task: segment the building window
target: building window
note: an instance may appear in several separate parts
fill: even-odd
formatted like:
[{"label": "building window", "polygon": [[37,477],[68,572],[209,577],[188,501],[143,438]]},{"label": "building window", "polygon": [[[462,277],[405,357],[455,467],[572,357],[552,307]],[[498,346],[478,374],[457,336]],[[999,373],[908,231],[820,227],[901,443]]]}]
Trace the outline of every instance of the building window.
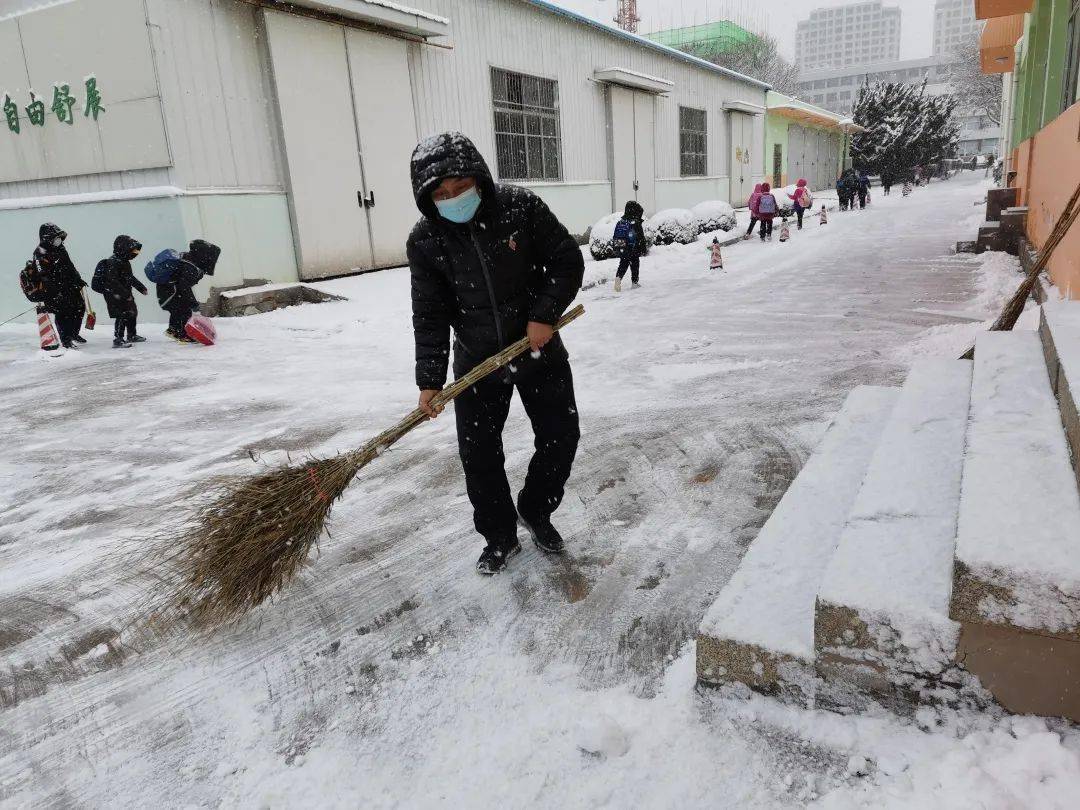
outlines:
[{"label": "building window", "polygon": [[680,147],[680,170],[682,176],[703,176],[707,174],[707,130],[706,111],[697,109],[679,106]]},{"label": "building window", "polygon": [[498,178],[506,180],[561,180],[561,135],[557,81],[494,68],[491,71]]},{"label": "building window", "polygon": [[1067,35],[1067,52],[1065,64],[1064,85],[1062,104],[1062,110],[1066,109],[1080,99],[1080,0],[1073,0]]}]

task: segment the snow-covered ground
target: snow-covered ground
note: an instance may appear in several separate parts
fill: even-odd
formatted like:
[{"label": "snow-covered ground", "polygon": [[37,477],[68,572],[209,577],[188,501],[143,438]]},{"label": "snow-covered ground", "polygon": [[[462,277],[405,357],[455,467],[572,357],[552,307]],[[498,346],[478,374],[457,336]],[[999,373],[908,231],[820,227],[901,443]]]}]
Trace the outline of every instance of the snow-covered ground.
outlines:
[{"label": "snow-covered ground", "polygon": [[[988,714],[921,712],[915,720],[795,710],[770,701],[695,690],[692,639],[702,615],[821,435],[826,420],[855,384],[897,384],[916,355],[957,354],[1019,281],[1011,258],[950,255],[951,243],[974,234],[983,180],[965,175],[857,212],[833,213],[825,228],[812,219],[788,244],[747,242],[725,250],[725,272],[709,273],[706,241],[655,249],[642,263],[642,289],[612,293],[613,261],[588,262],[587,316],[568,329],[584,438],[559,523],[568,536],[571,555],[556,562],[528,547],[507,573],[486,581],[472,571],[478,551],[448,415],[416,432],[366,470],[338,505],[320,556],[285,595],[240,625],[204,639],[133,646],[118,637],[144,584],[125,555],[183,508],[177,495],[220,473],[240,473],[301,453],[326,454],[358,445],[415,406],[407,272],[393,271],[320,285],[351,300],[218,322],[221,343],[210,349],[175,345],[149,327],[150,342],[121,352],[110,349],[103,323],[84,351],[47,359],[29,326],[0,327],[0,630],[0,806],[161,807],[569,808],[828,807],[1069,807],[1080,790],[1080,734],[1053,722]],[[510,476],[520,482],[531,448],[531,431],[516,404],[505,435]]]}]

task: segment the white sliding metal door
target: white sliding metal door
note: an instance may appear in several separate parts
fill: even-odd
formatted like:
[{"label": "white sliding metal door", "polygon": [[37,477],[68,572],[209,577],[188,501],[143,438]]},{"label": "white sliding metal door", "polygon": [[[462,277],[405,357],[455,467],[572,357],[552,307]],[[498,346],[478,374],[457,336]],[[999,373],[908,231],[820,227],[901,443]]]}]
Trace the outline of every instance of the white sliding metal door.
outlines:
[{"label": "white sliding metal door", "polygon": [[347,100],[351,97],[349,68],[342,27],[267,9],[265,20],[280,115],[289,185],[289,196],[301,279],[314,279],[372,267],[367,219],[357,197],[363,186],[354,113]]},{"label": "white sliding metal door", "polygon": [[733,110],[728,112],[730,132],[730,199],[733,205],[743,205],[753,192],[754,160],[760,160],[754,141],[754,117],[749,114]]},{"label": "white sliding metal door", "polygon": [[636,199],[650,215],[655,210],[655,172],[654,139],[655,116],[654,97],[650,94],[610,84],[608,101],[609,109],[608,122],[613,211],[621,211],[627,200]]},{"label": "white sliding metal door", "polygon": [[371,248],[371,263],[375,268],[405,264],[405,243],[411,229],[419,216],[412,194],[410,174],[410,157],[417,140],[411,85],[407,57],[407,44],[402,40],[349,28],[345,34],[352,86],[352,95],[363,176],[363,187],[360,199],[366,212]]}]

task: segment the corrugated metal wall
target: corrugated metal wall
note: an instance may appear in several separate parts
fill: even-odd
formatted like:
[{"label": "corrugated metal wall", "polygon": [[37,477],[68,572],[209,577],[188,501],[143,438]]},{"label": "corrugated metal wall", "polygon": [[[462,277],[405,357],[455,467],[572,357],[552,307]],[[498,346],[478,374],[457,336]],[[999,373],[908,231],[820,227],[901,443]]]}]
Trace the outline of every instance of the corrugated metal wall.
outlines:
[{"label": "corrugated metal wall", "polygon": [[[656,100],[655,159],[657,179],[679,178],[678,108],[681,104],[707,110],[709,177],[729,175],[729,129],[722,103],[733,99],[764,105],[764,90],[621,39],[518,0],[422,0],[423,8],[451,18],[453,51],[416,44],[410,47],[415,113],[420,136],[455,127],[470,134],[494,166],[494,141],[489,68],[495,66],[555,79],[559,82],[564,182],[609,181],[603,85],[591,78],[596,69],[616,66],[672,80],[676,90]],[[164,105],[173,168],[107,174],[0,185],[0,198],[55,195],[166,185],[194,188],[284,188],[279,132],[257,8],[235,0],[145,0]],[[755,117],[755,143],[764,142],[764,116]]]},{"label": "corrugated metal wall", "polygon": [[[741,100],[764,106],[765,90],[637,45],[517,0],[424,0],[423,8],[451,18],[453,52],[417,45],[411,49],[418,128],[422,136],[453,127],[468,133],[489,159],[495,155],[489,71],[491,65],[559,80],[564,178],[565,182],[608,180],[603,86],[592,79],[594,70],[616,66],[674,81],[675,89],[669,97],[658,98],[655,138],[656,177],[679,178],[678,105],[707,109],[708,127],[708,170],[711,177],[728,175],[728,130],[723,101]],[[755,142],[764,141],[763,116],[757,116]]]},{"label": "corrugated metal wall", "polygon": [[164,110],[173,167],[0,184],[0,199],[63,195],[171,185],[186,188],[249,188],[282,190],[284,186],[277,124],[265,55],[258,24],[259,12],[254,6],[232,0],[145,0]]},{"label": "corrugated metal wall", "polygon": [[264,63],[265,49],[257,23],[259,11],[253,6],[231,0],[147,0],[170,142],[174,160],[174,183],[186,188],[225,187],[252,187],[283,188],[278,132],[268,71]]}]

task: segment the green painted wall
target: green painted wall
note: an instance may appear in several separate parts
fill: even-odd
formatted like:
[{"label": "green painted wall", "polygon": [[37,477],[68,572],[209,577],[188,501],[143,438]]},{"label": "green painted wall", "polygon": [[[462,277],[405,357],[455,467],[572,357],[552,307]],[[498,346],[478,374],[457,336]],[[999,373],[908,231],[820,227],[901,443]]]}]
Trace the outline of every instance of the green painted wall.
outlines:
[{"label": "green painted wall", "polygon": [[1013,108],[1012,149],[1030,138],[1064,111],[1062,97],[1065,78],[1064,74],[1068,40],[1068,28],[1071,0],[1037,0],[1032,12],[1026,15],[1024,37],[1018,45],[1016,68],[1017,90]]},{"label": "green painted wall", "polygon": [[[146,261],[164,248],[185,249],[189,241],[202,236],[224,248],[215,276],[199,285],[196,293],[205,300],[208,287],[240,283],[241,279],[264,278],[274,282],[294,281],[298,278],[287,201],[285,194],[216,194],[212,195],[94,202],[0,210],[0,229],[6,238],[0,240],[0,266],[11,269],[0,286],[0,322],[31,306],[22,295],[17,275],[36,247],[39,225],[54,221],[68,232],[67,248],[82,277],[89,284],[97,262],[111,254],[113,238],[124,232],[143,242],[143,254],[134,266],[141,280]],[[151,292],[150,296],[138,298],[141,320],[153,322],[167,321]],[[104,319],[105,304],[99,295],[91,293],[92,303]],[[32,321],[32,314],[19,320]]]}]

